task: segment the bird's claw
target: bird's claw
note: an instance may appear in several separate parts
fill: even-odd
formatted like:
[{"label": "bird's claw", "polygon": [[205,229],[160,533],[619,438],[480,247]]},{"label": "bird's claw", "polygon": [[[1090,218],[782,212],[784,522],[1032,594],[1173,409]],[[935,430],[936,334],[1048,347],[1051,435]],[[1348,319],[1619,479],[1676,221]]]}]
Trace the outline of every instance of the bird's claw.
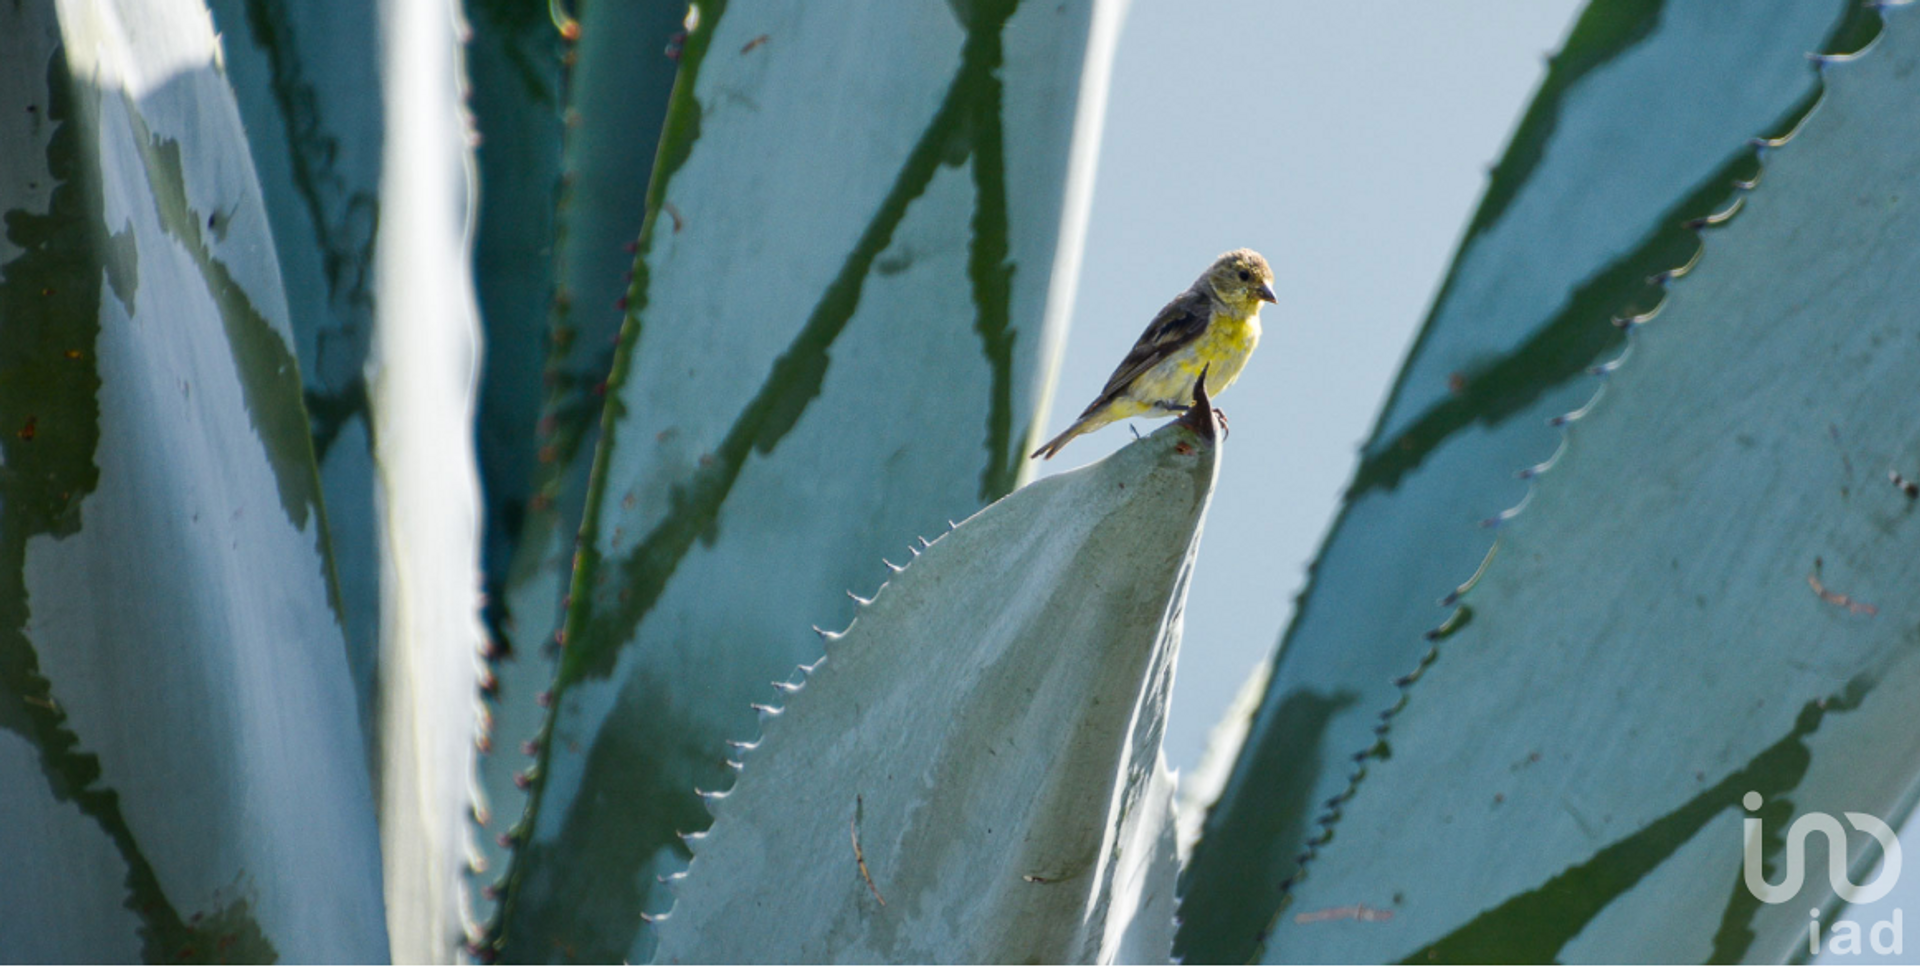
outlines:
[{"label": "bird's claw", "polygon": [[1226,415],[1222,409],[1218,407],[1213,407],[1212,412],[1220,427],[1222,438],[1224,441],[1230,434],[1230,430],[1228,420]]}]

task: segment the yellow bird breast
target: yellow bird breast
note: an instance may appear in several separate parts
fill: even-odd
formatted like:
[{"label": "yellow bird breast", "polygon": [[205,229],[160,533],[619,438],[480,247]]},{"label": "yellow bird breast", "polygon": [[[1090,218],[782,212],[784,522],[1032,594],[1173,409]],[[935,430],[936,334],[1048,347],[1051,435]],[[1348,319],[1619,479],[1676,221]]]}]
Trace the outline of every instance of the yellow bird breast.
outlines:
[{"label": "yellow bird breast", "polygon": [[1208,394],[1216,397],[1237,379],[1260,339],[1261,328],[1257,313],[1242,317],[1214,316],[1200,337],[1142,375],[1129,395],[1151,408],[1165,400],[1182,408],[1191,405],[1193,384],[1202,371],[1206,369]]}]

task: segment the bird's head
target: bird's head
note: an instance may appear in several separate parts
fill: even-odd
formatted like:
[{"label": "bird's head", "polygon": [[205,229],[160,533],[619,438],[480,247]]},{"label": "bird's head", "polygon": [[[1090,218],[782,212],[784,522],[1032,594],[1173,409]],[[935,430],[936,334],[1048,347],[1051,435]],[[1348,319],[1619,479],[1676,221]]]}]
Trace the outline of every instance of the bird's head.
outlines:
[{"label": "bird's head", "polygon": [[1254,312],[1261,301],[1278,302],[1273,289],[1274,275],[1266,260],[1259,253],[1243,247],[1219,256],[1203,276],[1201,280],[1221,303],[1247,314]]}]

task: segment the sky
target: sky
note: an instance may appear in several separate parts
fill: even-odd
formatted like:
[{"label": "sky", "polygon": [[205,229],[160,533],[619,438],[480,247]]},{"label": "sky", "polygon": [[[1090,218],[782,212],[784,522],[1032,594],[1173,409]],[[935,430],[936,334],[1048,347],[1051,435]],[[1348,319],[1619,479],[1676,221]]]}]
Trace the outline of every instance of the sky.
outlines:
[{"label": "sky", "polygon": [[[1115,57],[1081,277],[1046,437],[1058,432],[1099,390],[1155,312],[1224,251],[1246,245],[1265,254],[1276,271],[1279,302],[1261,314],[1266,335],[1238,382],[1217,402],[1231,419],[1231,430],[1190,591],[1165,751],[1171,766],[1188,771],[1199,760],[1208,734],[1257,663],[1273,652],[1364,440],[1496,161],[1579,7],[1573,0],[1379,0],[1366,4],[1249,0],[1196,4],[1172,0],[1132,0]],[[1039,469],[1043,476],[1091,463],[1134,439],[1124,421],[1082,438]],[[1135,420],[1143,434],[1159,422]]]}]

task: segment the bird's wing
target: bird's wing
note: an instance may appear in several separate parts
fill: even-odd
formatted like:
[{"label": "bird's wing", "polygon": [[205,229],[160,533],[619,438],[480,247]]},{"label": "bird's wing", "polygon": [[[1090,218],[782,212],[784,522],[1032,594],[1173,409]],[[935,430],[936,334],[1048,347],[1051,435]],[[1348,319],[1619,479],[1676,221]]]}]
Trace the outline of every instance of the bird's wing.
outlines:
[{"label": "bird's wing", "polygon": [[1157,314],[1127,355],[1109,378],[1101,393],[1082,415],[1087,416],[1104,407],[1125,392],[1128,386],[1149,370],[1201,336],[1207,328],[1212,312],[1212,301],[1199,289],[1190,289],[1174,299]]}]

